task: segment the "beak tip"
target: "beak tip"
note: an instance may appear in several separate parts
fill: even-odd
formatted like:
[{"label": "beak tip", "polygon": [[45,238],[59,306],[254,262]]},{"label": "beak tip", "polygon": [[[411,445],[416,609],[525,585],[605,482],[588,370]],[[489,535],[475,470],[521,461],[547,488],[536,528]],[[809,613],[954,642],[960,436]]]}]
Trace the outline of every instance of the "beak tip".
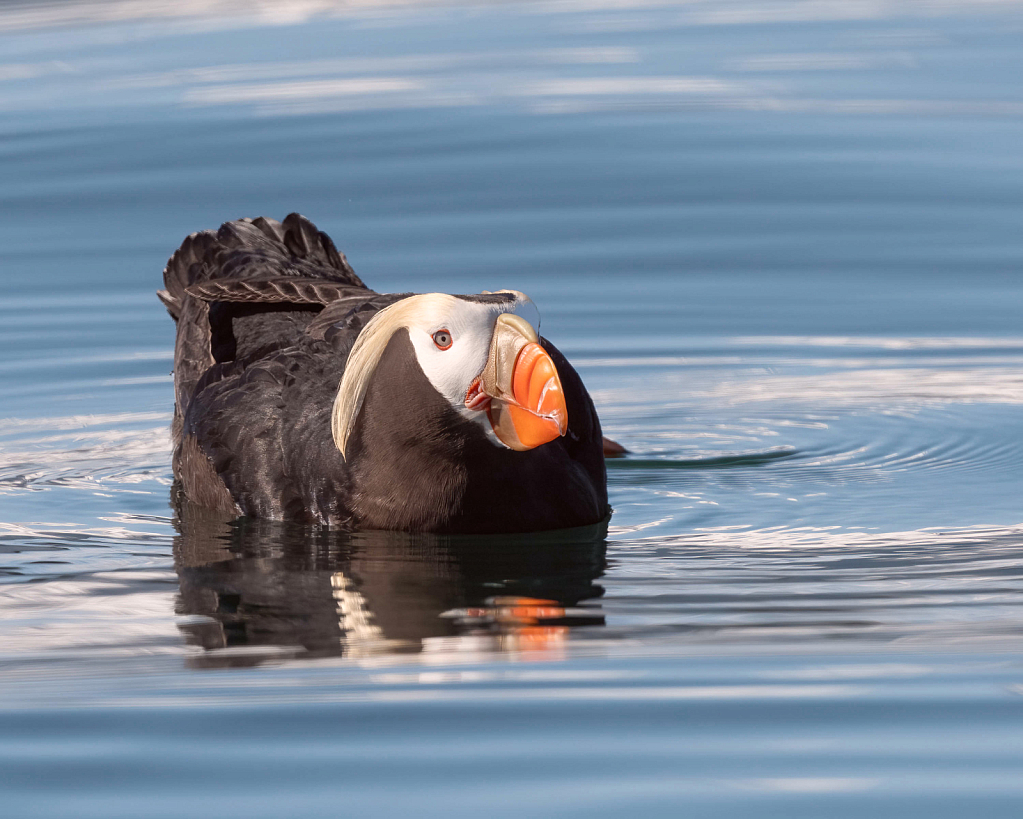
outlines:
[{"label": "beak tip", "polygon": [[[493,400],[488,416],[495,434],[506,445],[515,450],[528,450],[562,437],[568,433],[568,412],[563,388],[554,362],[538,342],[519,334],[513,341],[514,354],[509,354],[496,364],[494,374],[485,370],[481,383]],[[503,329],[499,326],[495,336]]]}]

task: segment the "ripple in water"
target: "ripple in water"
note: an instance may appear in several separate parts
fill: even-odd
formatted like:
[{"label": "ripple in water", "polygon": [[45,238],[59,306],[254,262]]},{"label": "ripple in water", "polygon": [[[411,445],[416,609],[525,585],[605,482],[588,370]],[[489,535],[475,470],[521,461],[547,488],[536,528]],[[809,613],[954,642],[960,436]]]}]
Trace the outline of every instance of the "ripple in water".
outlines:
[{"label": "ripple in water", "polygon": [[[0,756],[6,814],[77,817],[319,814],[520,815],[525,794],[554,815],[1017,816],[1023,791],[1019,740],[1023,355],[1020,220],[1019,4],[786,3],[580,4],[375,9],[368,4],[219,4],[215,30],[175,18],[200,6],[105,2],[0,6],[0,105],[3,109],[0,334]],[[167,427],[173,326],[152,295],[165,259],[185,234],[236,216],[283,213],[299,206],[336,239],[365,279],[389,291],[521,288],[542,307],[545,331],[578,367],[595,397],[606,432],[632,453],[608,465],[614,516],[606,533],[464,541],[223,521],[171,504]]]}]

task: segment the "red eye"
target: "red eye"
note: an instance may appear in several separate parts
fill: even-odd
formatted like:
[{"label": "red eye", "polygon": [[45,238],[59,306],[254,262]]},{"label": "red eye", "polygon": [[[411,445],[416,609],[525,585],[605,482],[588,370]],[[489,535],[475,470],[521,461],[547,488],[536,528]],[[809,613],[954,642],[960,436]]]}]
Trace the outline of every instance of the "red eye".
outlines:
[{"label": "red eye", "polygon": [[453,339],[449,330],[443,329],[433,333],[433,341],[438,348],[442,350],[446,350],[450,348],[453,342]]}]

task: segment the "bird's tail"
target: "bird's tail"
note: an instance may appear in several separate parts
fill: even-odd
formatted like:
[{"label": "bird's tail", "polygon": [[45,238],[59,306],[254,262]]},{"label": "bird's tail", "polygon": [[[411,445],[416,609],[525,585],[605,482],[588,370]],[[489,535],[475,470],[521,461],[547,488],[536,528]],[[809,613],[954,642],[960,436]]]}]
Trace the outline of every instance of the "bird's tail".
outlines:
[{"label": "bird's tail", "polygon": [[[164,271],[165,289],[156,292],[174,320],[180,319],[185,298],[213,288],[225,300],[258,301],[329,300],[336,289],[366,288],[342,253],[338,251],[329,236],[300,214],[292,213],[281,222],[264,217],[227,222],[217,231],[204,231],[190,235],[170,258]],[[294,299],[294,293],[301,288],[308,299]],[[238,291],[236,299],[231,296],[234,290]]]}]

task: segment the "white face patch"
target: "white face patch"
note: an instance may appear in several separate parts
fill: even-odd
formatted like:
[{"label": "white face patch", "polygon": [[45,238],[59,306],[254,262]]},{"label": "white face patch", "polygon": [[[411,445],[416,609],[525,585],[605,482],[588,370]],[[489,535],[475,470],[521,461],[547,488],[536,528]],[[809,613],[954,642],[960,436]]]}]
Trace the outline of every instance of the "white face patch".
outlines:
[{"label": "white face patch", "polygon": [[[515,303],[494,305],[454,298],[447,310],[429,320],[407,328],[421,368],[432,385],[457,410],[466,418],[480,423],[490,432],[485,413],[471,410],[465,406],[466,395],[473,381],[479,376],[486,364],[497,318],[503,313],[512,313],[522,316],[537,330],[539,321],[535,305],[525,297]],[[445,329],[451,336],[451,346],[447,349],[439,349],[433,334]]]},{"label": "white face patch", "polygon": [[[379,312],[361,332],[351,353],[334,405],[332,424],[334,440],[344,455],[348,437],[357,419],[371,377],[387,343],[397,330],[406,328],[422,371],[435,389],[464,417],[480,426],[495,445],[505,447],[494,434],[485,412],[470,410],[465,404],[467,391],[486,365],[497,318],[505,312],[523,317],[539,333],[539,313],[534,303],[524,294],[514,291],[498,291],[515,295],[515,300],[496,303],[474,301],[445,294],[423,294],[404,299]],[[433,336],[444,330],[450,337],[450,346],[444,349],[439,348]]]}]

